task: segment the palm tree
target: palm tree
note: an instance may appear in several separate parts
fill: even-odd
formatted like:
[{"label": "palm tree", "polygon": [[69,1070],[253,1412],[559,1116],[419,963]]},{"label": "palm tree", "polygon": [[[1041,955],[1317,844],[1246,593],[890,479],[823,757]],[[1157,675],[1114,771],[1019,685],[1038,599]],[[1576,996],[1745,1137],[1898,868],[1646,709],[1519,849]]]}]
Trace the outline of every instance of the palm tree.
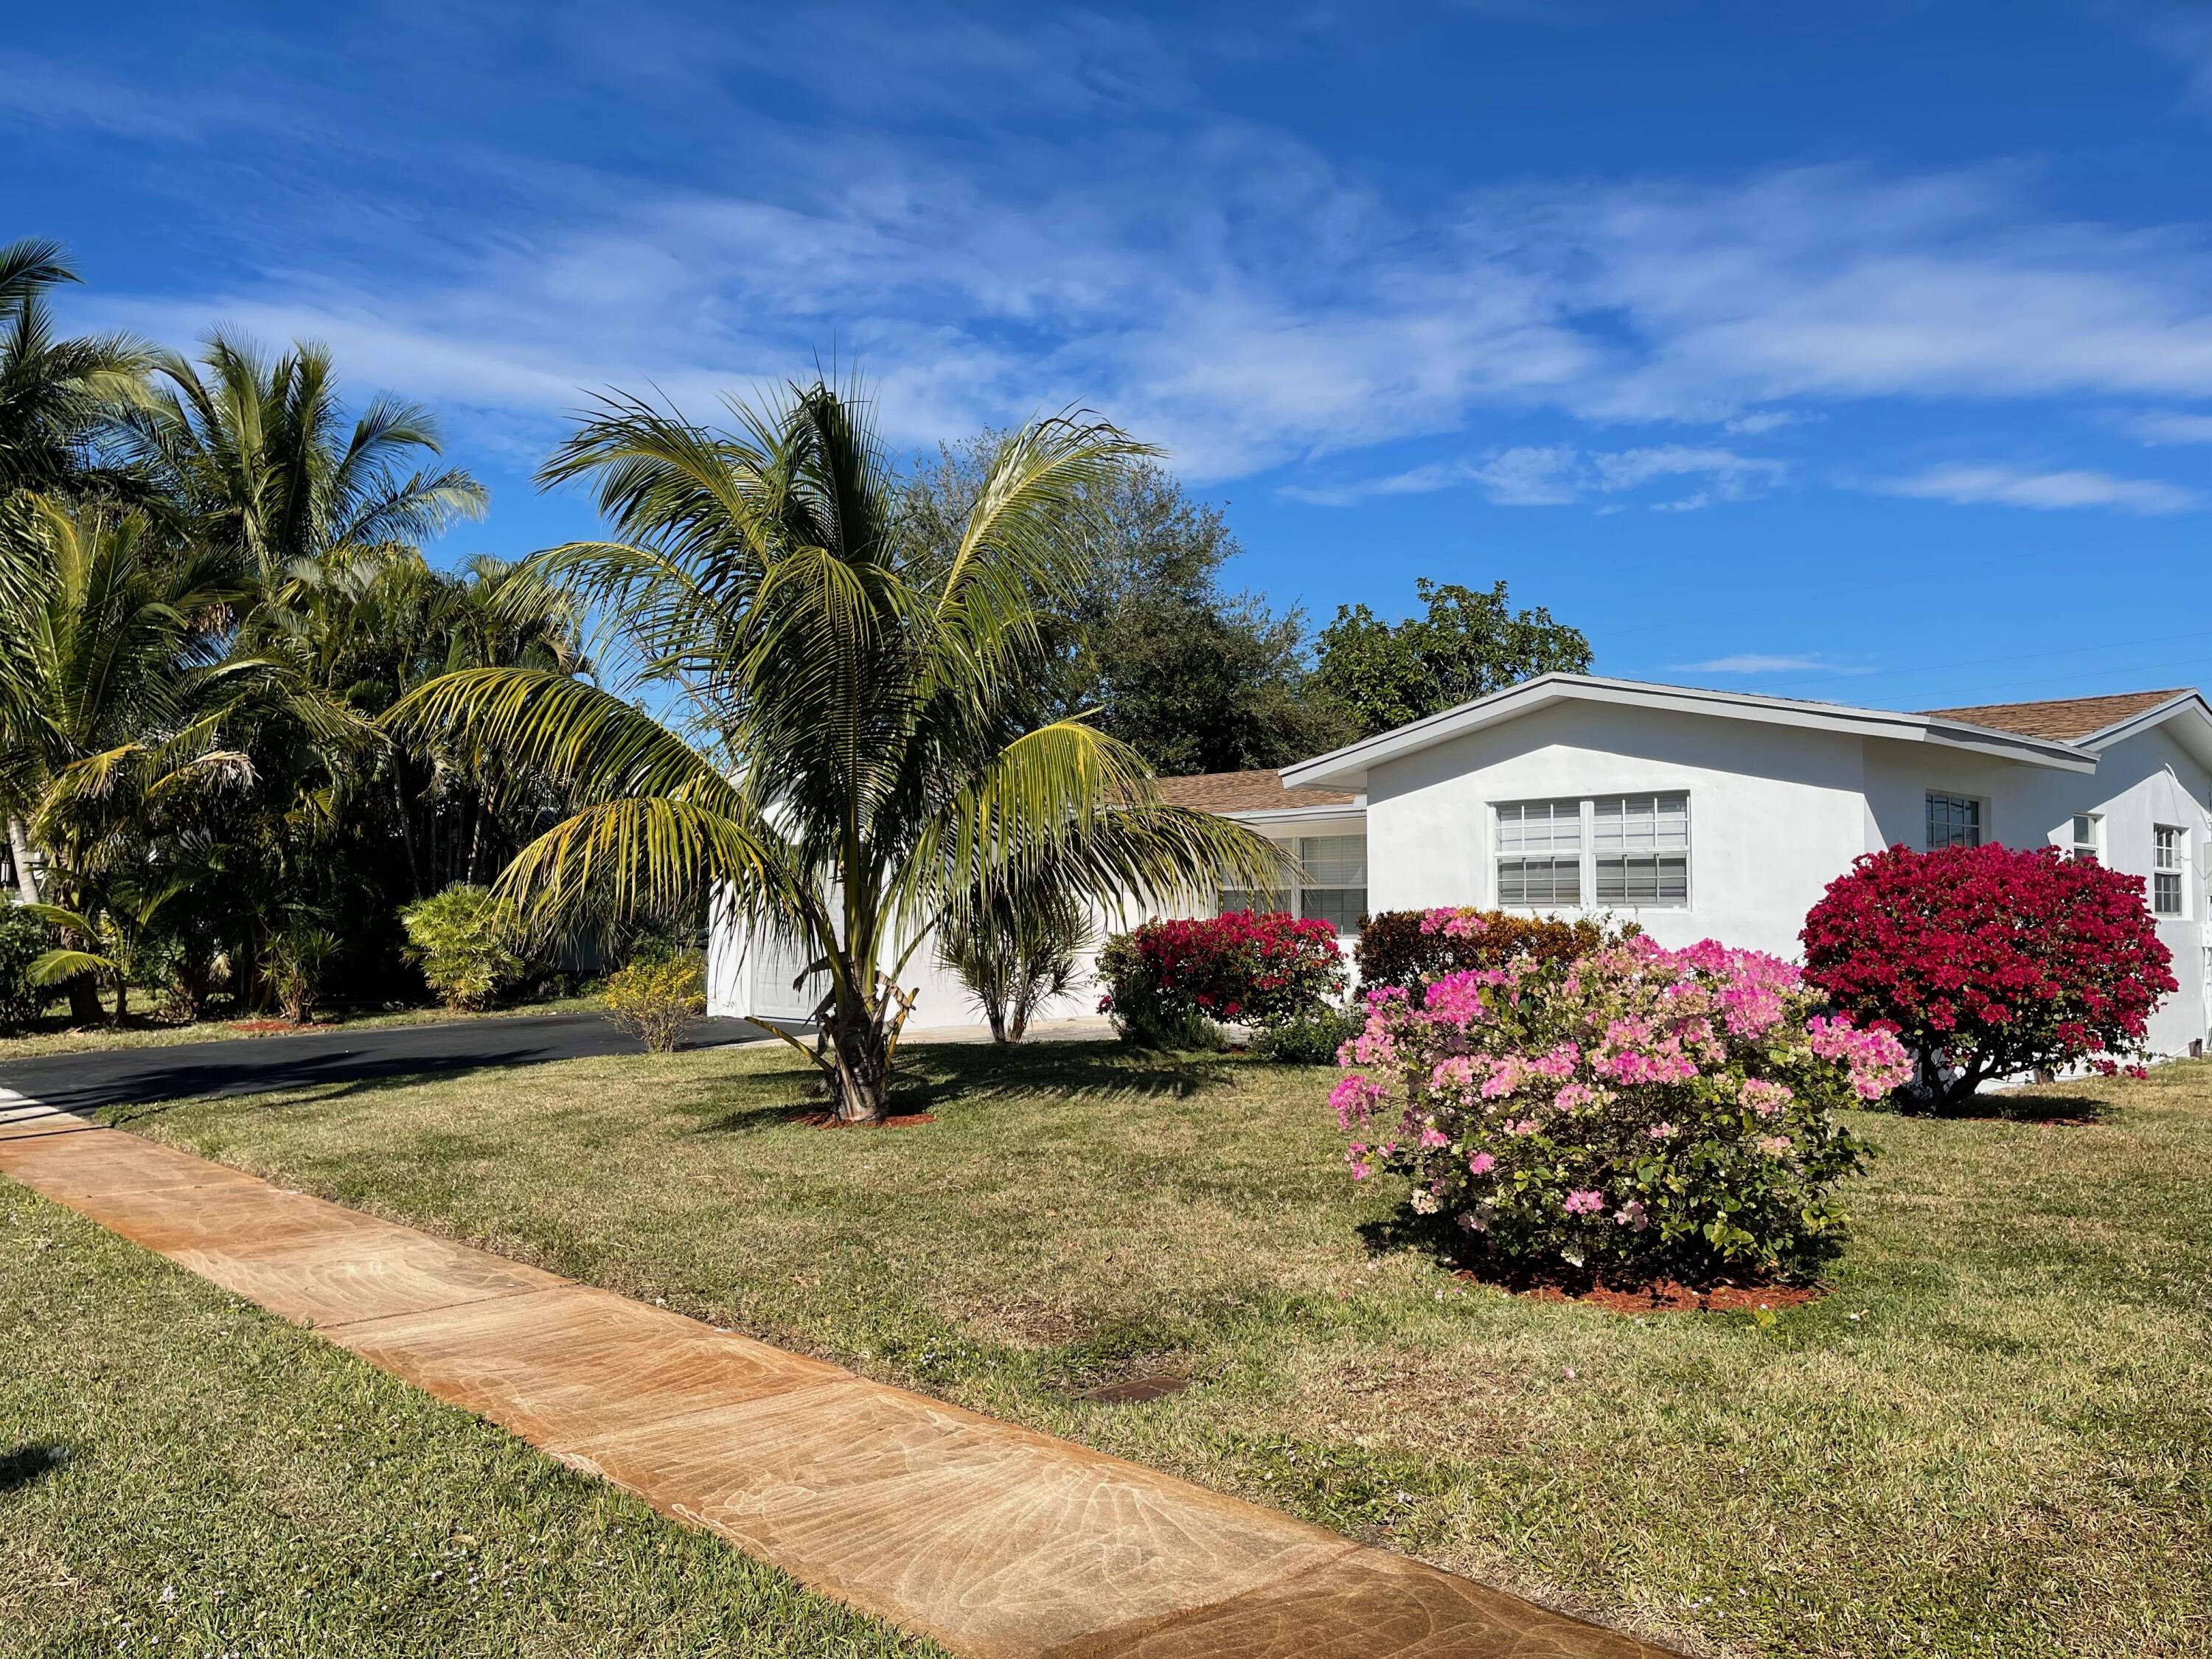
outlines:
[{"label": "palm tree", "polygon": [[488,495],[477,481],[462,469],[420,470],[418,463],[440,453],[437,423],[420,405],[377,397],[345,431],[333,363],[327,348],[304,342],[271,360],[252,345],[216,331],[197,362],[174,352],[156,354],[153,366],[165,385],[146,394],[126,417],[121,434],[124,453],[189,514],[199,538],[238,553],[273,587],[301,561],[313,561],[389,543],[414,544],[434,538],[460,519],[481,517]]},{"label": "palm tree", "polygon": [[856,392],[816,382],[757,408],[732,403],[738,431],[712,430],[635,399],[609,398],[541,469],[542,483],[588,481],[621,539],[551,549],[535,566],[603,611],[626,654],[627,684],[602,688],[550,668],[488,667],[442,676],[402,702],[394,721],[486,744],[571,786],[586,805],[524,848],[501,878],[530,915],[669,914],[719,888],[744,926],[797,940],[829,982],[817,1047],[779,1032],[818,1065],[842,1121],[881,1121],[900,1026],[912,1001],[896,981],[921,941],[992,896],[1054,884],[1112,906],[1135,894],[1155,901],[1227,876],[1274,881],[1280,856],[1264,839],[1216,817],[1164,805],[1141,757],[1083,718],[1039,718],[1048,666],[1044,607],[1080,578],[1091,541],[1076,510],[1089,489],[1146,450],[1109,426],[1066,417],[1036,422],[1000,441],[960,534],[942,551],[906,533],[900,489]]},{"label": "palm tree", "polygon": [[[0,633],[13,647],[0,657],[0,798],[26,805],[28,834],[86,927],[64,923],[90,951],[93,934],[110,932],[103,914],[128,908],[101,895],[143,887],[149,829],[204,795],[251,781],[251,763],[225,735],[252,708],[279,690],[270,665],[233,656],[219,618],[246,592],[227,559],[164,544],[143,513],[65,503],[34,494],[23,498],[33,533],[20,540],[0,538]],[[73,1012],[82,1024],[99,1012],[88,981],[71,978]]]},{"label": "palm tree", "polygon": [[[27,238],[0,246],[0,542],[13,556],[0,557],[0,612],[29,603],[38,538],[28,491],[69,491],[115,482],[98,464],[94,447],[96,435],[121,404],[134,395],[149,359],[143,344],[120,334],[58,339],[48,298],[53,289],[77,280],[58,243]],[[21,897],[31,903],[40,898],[22,799],[0,795],[8,828],[9,860]],[[21,668],[21,636],[0,636],[0,655]],[[17,676],[0,664],[0,696]],[[0,707],[0,732],[9,725],[9,713]]]}]

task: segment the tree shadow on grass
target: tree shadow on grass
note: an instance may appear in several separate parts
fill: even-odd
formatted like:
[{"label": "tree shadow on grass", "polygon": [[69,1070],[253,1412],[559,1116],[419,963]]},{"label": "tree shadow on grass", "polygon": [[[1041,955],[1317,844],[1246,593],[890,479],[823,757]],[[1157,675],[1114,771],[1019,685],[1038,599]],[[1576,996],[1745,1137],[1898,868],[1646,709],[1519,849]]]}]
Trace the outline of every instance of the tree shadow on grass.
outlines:
[{"label": "tree shadow on grass", "polygon": [[19,1445],[0,1452],[0,1496],[4,1496],[29,1486],[57,1472],[71,1454],[66,1446],[52,1443],[33,1443]]},{"label": "tree shadow on grass", "polygon": [[2075,1127],[2085,1127],[2106,1121],[2115,1115],[2116,1108],[2108,1101],[2085,1095],[2023,1091],[2001,1093],[1978,1092],[1965,1109],[1940,1115],[1954,1121],[1980,1121]]},{"label": "tree shadow on grass", "polygon": [[[889,1107],[894,1116],[932,1113],[955,1102],[975,1105],[1020,1099],[1077,1106],[1131,1099],[1180,1100],[1234,1086],[1238,1062],[1220,1055],[1150,1054],[1101,1042],[1042,1042],[1011,1045],[934,1044],[902,1051]],[[786,1127],[825,1109],[825,1097],[814,1069],[794,1055],[787,1065],[715,1086],[711,1091],[677,1104],[677,1109],[698,1117],[702,1133],[750,1133]],[[741,1092],[752,1097],[734,1104],[731,1095]]]}]

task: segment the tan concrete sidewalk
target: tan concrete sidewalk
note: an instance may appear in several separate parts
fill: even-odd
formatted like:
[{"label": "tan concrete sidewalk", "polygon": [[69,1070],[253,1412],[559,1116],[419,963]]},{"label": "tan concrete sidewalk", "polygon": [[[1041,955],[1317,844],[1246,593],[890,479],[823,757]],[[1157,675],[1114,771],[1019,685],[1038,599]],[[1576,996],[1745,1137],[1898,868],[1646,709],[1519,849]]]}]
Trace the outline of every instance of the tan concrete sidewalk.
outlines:
[{"label": "tan concrete sidewalk", "polygon": [[1662,1650],[1254,1505],[614,1295],[315,1199],[127,1133],[29,1105],[0,1103],[0,1172],[540,1447],[830,1594],[971,1655],[1153,1659],[1511,1656],[1516,1659],[1661,1659]]}]

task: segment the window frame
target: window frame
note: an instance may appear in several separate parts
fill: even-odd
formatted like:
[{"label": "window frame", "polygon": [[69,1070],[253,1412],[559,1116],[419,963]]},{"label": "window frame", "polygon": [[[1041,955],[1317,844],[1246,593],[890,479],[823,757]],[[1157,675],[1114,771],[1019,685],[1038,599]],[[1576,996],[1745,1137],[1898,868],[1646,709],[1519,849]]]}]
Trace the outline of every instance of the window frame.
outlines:
[{"label": "window frame", "polygon": [[[1536,914],[1571,911],[1596,914],[1654,911],[1692,912],[1696,905],[1692,790],[1686,786],[1650,788],[1616,788],[1575,796],[1530,796],[1489,801],[1489,900],[1498,909]],[[1658,803],[1675,799],[1681,801],[1681,847],[1632,849],[1625,845],[1601,856],[1597,842],[1598,805],[1618,802],[1624,807],[1640,799],[1653,803],[1654,840],[1664,818]],[[1650,861],[1655,894],[1660,887],[1659,861],[1678,854],[1682,861],[1681,898],[1602,902],[1598,892],[1599,862],[1621,862],[1625,888],[1632,860]],[[1531,851],[1522,836],[1520,846],[1508,847],[1506,825],[1526,819],[1508,817],[1539,805],[1551,809],[1547,821],[1556,827],[1560,821],[1556,808],[1571,804],[1575,807],[1576,843],[1571,850],[1554,846]],[[1507,897],[1505,866],[1550,863],[1557,891],[1557,872],[1565,866],[1573,870],[1576,897],[1529,900],[1524,878],[1518,899]],[[1556,828],[1549,840],[1559,840]]]},{"label": "window frame", "polygon": [[[2160,921],[2186,921],[2190,916],[2188,876],[2191,848],[2186,827],[2156,823],[2153,825],[2151,874],[2148,894],[2152,916]],[[2160,907],[2161,884],[2172,881],[2175,908],[2168,909]],[[2165,863],[2164,857],[2170,848],[2173,861]]]},{"label": "window frame", "polygon": [[[1923,852],[1954,846],[1979,847],[1989,842],[1988,799],[1946,789],[1927,788],[1923,794]],[[1938,842],[1934,836],[1936,804],[1939,801],[1959,804],[1971,809],[1972,839],[1963,842],[1949,839]]]},{"label": "window frame", "polygon": [[[2065,854],[2069,861],[2091,860],[2101,863],[2106,860],[2104,847],[2105,817],[2102,812],[2087,811],[2070,815]],[[2089,833],[2085,839],[2081,832],[2085,824]]]},{"label": "window frame", "polygon": [[[1296,918],[1329,921],[1340,939],[1356,939],[1360,933],[1359,921],[1367,913],[1367,884],[1322,884],[1297,878],[1288,888],[1263,895],[1247,890],[1215,886],[1212,913],[1217,916],[1244,911],[1252,914],[1283,914]],[[1279,833],[1268,833],[1267,838],[1304,870],[1303,849],[1306,842],[1332,839],[1358,840],[1361,844],[1360,866],[1366,872],[1366,828],[1329,828],[1324,825],[1313,833],[1287,827]],[[1348,924],[1335,916],[1316,915],[1308,906],[1307,895],[1360,893],[1358,914]],[[1272,902],[1272,908],[1258,911],[1248,904],[1229,904],[1231,896],[1242,900],[1265,898]]]}]

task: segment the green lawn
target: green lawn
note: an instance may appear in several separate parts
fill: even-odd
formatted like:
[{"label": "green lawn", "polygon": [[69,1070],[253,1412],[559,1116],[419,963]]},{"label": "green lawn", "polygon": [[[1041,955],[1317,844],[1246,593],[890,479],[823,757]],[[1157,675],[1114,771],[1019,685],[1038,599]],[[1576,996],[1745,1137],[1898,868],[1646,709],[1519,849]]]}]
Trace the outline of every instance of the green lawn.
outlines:
[{"label": "green lawn", "polygon": [[[146,993],[137,992],[131,1012],[123,1026],[71,1027],[64,1012],[50,1013],[35,1022],[30,1030],[16,1036],[0,1036],[0,1062],[60,1054],[166,1046],[284,1034],[267,1029],[273,1022],[270,1017],[210,1019],[186,1024],[169,1023],[145,1012]],[[297,1030],[361,1030],[468,1019],[594,1011],[605,1006],[597,993],[541,1000],[491,1010],[483,1014],[463,1013],[440,1006],[331,1015]]]},{"label": "green lawn", "polygon": [[24,1190],[0,1182],[0,1653],[10,1656],[757,1656],[762,1659],[940,1655],[941,1650],[799,1589],[789,1579],[387,1376]]},{"label": "green lawn", "polygon": [[[1064,1044],[1011,1054],[973,1048],[912,1051],[917,1096],[936,1122],[883,1132],[812,1130],[787,1121],[805,1082],[788,1051],[763,1048],[607,1060],[117,1114],[139,1129],[340,1198],[1166,1468],[1704,1654],[2203,1656],[2212,1638],[2212,1064],[2087,1089],[2104,1115],[2088,1125],[1862,1118],[1881,1153],[1856,1194],[1857,1233],[1826,1301],[1775,1316],[1616,1316],[1466,1286],[1418,1249],[1370,1243],[1395,1196],[1346,1181],[1321,1073],[1275,1070],[1232,1058],[1145,1064],[1103,1044]],[[1103,1406],[1071,1397],[1086,1384],[1164,1369],[1196,1379],[1189,1391],[1152,1404]],[[155,1464],[142,1479],[151,1503],[192,1477]],[[69,1340],[81,1316],[56,1310],[40,1327]]]}]

